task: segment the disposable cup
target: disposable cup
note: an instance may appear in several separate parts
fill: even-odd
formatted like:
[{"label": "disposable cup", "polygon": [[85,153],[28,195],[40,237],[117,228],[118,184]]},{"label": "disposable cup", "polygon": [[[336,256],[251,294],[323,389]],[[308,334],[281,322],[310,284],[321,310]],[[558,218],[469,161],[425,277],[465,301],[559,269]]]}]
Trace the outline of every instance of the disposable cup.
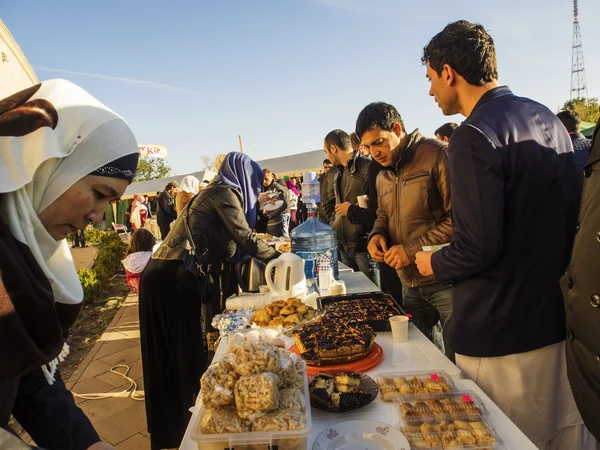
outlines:
[{"label": "disposable cup", "polygon": [[400,315],[396,316],[393,316],[389,319],[391,327],[392,332],[393,342],[398,343],[406,342],[408,339],[408,328],[409,318],[405,316]]},{"label": "disposable cup", "polygon": [[366,195],[362,195],[357,197],[359,207],[364,209],[368,208],[368,196]]},{"label": "disposable cup", "polygon": [[344,281],[342,280],[335,280],[330,284],[329,289],[329,295],[342,295],[346,294],[346,286]]},{"label": "disposable cup", "polygon": [[270,292],[269,286],[265,285],[261,285],[260,287],[259,285],[259,292],[262,293],[266,293]]}]

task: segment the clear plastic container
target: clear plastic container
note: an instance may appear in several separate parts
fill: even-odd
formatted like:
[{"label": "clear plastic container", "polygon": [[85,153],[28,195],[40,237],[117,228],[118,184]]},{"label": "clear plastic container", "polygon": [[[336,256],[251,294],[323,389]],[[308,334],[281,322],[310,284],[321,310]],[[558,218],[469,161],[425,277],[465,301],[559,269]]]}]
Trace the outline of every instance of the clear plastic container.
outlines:
[{"label": "clear plastic container", "polygon": [[310,396],[308,382],[308,378],[305,374],[304,381],[304,391],[306,427],[302,430],[262,432],[233,433],[225,434],[202,434],[200,431],[200,424],[205,412],[204,407],[200,405],[200,410],[195,417],[192,428],[191,439],[196,442],[199,450],[226,450],[230,449],[241,450],[272,450],[276,445],[278,450],[308,450],[307,443],[312,430]]},{"label": "clear plastic container", "polygon": [[476,420],[435,421],[430,423],[427,422],[406,424],[401,422],[401,430],[409,441],[411,449],[417,449],[426,448],[439,450],[451,448],[458,449],[467,449],[478,450],[504,448],[495,429],[486,418],[481,417]]},{"label": "clear plastic container", "polygon": [[421,396],[426,397],[432,394],[436,394],[451,393],[456,391],[452,378],[443,370],[435,371],[395,372],[382,373],[378,374],[377,379],[379,386],[381,397],[384,401],[393,401],[400,398],[408,397],[412,398]]},{"label": "clear plastic container", "polygon": [[294,229],[291,234],[291,251],[305,260],[305,274],[307,282],[307,291],[309,294],[313,292],[318,292],[318,263],[328,263],[333,270],[333,276],[336,280],[339,276],[337,246],[337,235],[334,229],[330,226],[319,221],[316,217],[316,209],[311,205],[307,205],[308,209],[308,218],[305,222]]},{"label": "clear plastic container", "polygon": [[448,422],[458,420],[468,421],[473,420],[478,420],[483,416],[488,414],[485,406],[477,394],[471,391],[460,391],[460,392],[441,394],[428,394],[427,397],[421,395],[399,398],[395,400],[395,406],[401,423],[412,424],[440,422],[444,421]]}]

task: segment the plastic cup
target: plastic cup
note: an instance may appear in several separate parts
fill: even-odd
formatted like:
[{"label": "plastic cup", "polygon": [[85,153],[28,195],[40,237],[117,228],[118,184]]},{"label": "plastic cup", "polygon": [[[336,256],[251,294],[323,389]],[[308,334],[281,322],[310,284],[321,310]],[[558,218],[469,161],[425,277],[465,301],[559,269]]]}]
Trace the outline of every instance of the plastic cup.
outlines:
[{"label": "plastic cup", "polygon": [[345,295],[346,293],[346,288],[345,281],[341,280],[335,280],[330,284],[329,289],[329,295]]},{"label": "plastic cup", "polygon": [[364,209],[368,208],[368,196],[366,195],[362,195],[357,197],[359,207]]},{"label": "plastic cup", "polygon": [[262,293],[266,293],[270,292],[269,286],[267,285],[263,285],[259,286],[259,292]]},{"label": "plastic cup", "polygon": [[393,340],[394,343],[400,343],[408,341],[408,328],[409,318],[400,314],[399,316],[393,316],[389,319],[391,327]]}]

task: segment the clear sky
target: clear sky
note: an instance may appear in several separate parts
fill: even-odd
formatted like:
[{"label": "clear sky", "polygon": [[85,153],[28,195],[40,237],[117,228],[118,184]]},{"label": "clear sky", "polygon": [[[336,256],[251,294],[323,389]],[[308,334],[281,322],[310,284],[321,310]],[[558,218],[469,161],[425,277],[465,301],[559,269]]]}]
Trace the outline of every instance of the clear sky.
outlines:
[{"label": "clear sky", "polygon": [[[353,131],[357,114],[371,101],[384,101],[396,105],[409,131],[417,128],[430,137],[438,126],[450,120],[461,121],[460,117],[445,118],[429,96],[424,68],[420,61],[423,46],[450,21],[465,19],[482,23],[492,35],[497,46],[500,82],[509,85],[515,93],[541,101],[554,111],[569,97],[572,25],[572,2],[568,0],[432,0],[418,1],[390,0],[200,0],[192,1],[110,0],[94,1],[74,0],[40,1],[2,0],[0,15],[41,79],[63,77],[78,83],[127,119],[140,143],[167,145],[169,162],[178,175],[202,169],[201,155],[215,155],[238,149],[238,134],[242,135],[245,151],[257,160],[321,148],[324,136],[335,127]],[[580,16],[589,95],[600,96],[600,1],[580,0]]]}]

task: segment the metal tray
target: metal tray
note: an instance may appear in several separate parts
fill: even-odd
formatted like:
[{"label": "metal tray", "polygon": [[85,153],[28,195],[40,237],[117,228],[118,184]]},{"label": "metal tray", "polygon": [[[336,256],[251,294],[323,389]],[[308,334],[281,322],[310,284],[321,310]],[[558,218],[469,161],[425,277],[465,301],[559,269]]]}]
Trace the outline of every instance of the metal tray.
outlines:
[{"label": "metal tray", "polygon": [[[317,307],[319,311],[325,311],[327,305],[329,305],[344,300],[375,299],[373,300],[382,299],[390,300],[398,311],[400,315],[407,315],[395,299],[389,294],[381,292],[372,292],[370,293],[348,294],[342,295],[318,297],[317,300]],[[391,331],[389,320],[372,320],[363,322],[372,327],[374,331]]]}]

